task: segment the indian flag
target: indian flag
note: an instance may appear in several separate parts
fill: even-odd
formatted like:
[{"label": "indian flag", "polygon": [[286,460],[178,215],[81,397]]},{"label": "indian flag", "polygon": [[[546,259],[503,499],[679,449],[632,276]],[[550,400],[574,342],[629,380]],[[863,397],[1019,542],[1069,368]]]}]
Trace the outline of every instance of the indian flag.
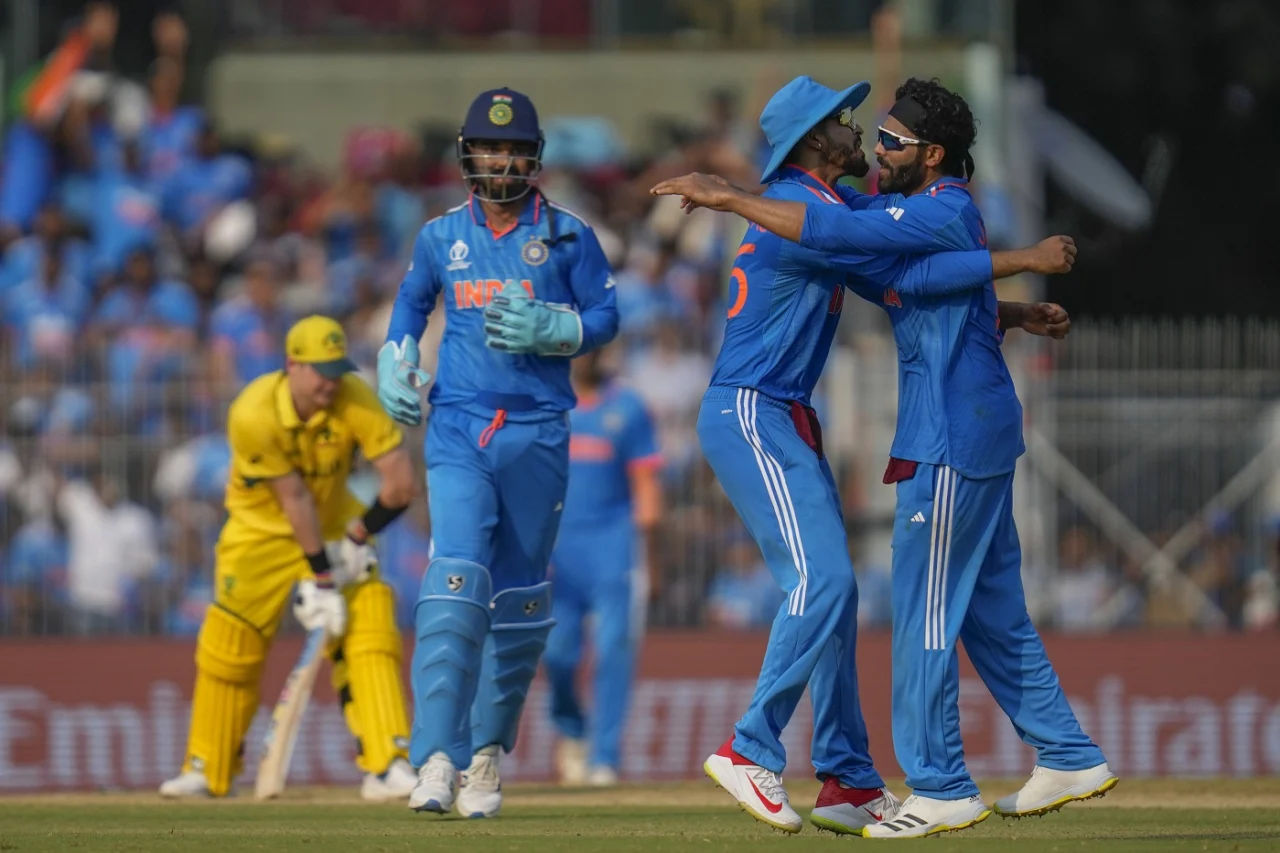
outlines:
[{"label": "indian flag", "polygon": [[508,104],[512,103],[512,99],[510,96],[499,94],[495,94],[492,99],[493,103],[504,103]]}]

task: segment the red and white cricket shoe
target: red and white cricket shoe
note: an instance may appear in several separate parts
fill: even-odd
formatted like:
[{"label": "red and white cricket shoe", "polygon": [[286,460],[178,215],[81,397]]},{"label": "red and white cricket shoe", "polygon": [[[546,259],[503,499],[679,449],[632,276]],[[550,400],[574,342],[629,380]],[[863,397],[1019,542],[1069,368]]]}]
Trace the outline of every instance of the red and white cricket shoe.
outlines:
[{"label": "red and white cricket shoe", "polygon": [[731,739],[704,762],[704,770],[707,776],[736,799],[742,809],[761,822],[787,833],[798,833],[802,826],[802,818],[791,806],[780,775],[754,763],[734,752]]},{"label": "red and white cricket shoe", "polygon": [[827,777],[810,817],[810,822],[818,828],[841,834],[860,835],[863,827],[896,817],[901,807],[901,801],[886,788],[864,789],[846,787],[835,778]]}]

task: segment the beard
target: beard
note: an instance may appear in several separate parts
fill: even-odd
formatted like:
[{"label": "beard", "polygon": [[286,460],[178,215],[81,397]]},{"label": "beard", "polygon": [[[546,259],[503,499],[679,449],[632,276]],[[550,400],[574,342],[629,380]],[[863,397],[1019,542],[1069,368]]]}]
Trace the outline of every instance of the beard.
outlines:
[{"label": "beard", "polygon": [[852,146],[840,143],[827,136],[826,140],[827,162],[841,170],[842,176],[851,176],[857,178],[863,178],[869,171],[869,164],[860,145]]},{"label": "beard", "polygon": [[880,193],[900,193],[905,194],[920,187],[923,182],[925,174],[924,159],[924,151],[921,147],[914,160],[906,164],[895,168],[884,161],[880,161],[880,172],[877,188]]}]

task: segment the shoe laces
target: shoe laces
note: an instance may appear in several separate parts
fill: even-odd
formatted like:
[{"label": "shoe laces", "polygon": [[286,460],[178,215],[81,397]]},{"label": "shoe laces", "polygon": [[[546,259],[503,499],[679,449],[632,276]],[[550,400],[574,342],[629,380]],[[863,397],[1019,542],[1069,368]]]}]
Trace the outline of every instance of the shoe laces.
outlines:
[{"label": "shoe laces", "polygon": [[886,788],[883,791],[883,796],[878,802],[882,803],[881,810],[881,816],[882,820],[889,820],[901,812],[905,804]]},{"label": "shoe laces", "polygon": [[483,754],[476,754],[469,768],[463,773],[463,784],[471,789],[484,792],[491,792],[500,790],[500,777],[498,771],[498,763],[496,757]]},{"label": "shoe laces", "polygon": [[784,803],[788,802],[788,796],[782,782],[780,775],[761,767],[757,767],[746,771],[760,793],[772,801]]},{"label": "shoe laces", "polygon": [[445,758],[434,756],[420,770],[419,777],[423,782],[436,783],[451,786],[454,780],[454,769],[451,763]]}]

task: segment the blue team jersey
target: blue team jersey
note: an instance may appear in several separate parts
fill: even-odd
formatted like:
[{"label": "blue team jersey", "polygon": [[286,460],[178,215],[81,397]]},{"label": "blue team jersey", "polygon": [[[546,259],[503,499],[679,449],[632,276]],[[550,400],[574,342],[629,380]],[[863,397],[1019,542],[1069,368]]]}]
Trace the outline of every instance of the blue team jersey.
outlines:
[{"label": "blue team jersey", "polygon": [[[956,279],[935,281],[923,290],[858,283],[853,288],[860,296],[881,306],[889,314],[899,355],[898,424],[892,456],[921,463],[945,465],[973,480],[1009,473],[1024,450],[1021,407],[1001,350],[1002,334],[998,326],[998,301],[990,275],[976,286]],[[810,204],[803,233],[804,245],[831,251],[962,250],[986,247],[984,222],[963,179],[946,178],[909,197],[893,196],[873,203],[868,211],[833,215]]]},{"label": "blue team jersey", "polygon": [[636,466],[661,465],[653,421],[640,396],[630,388],[614,385],[605,388],[595,399],[581,400],[571,415],[570,460],[569,484],[561,521],[561,530],[572,527],[596,526],[602,523],[631,518],[632,502],[629,475]]},{"label": "blue team jersey", "polygon": [[166,114],[153,115],[139,135],[139,140],[143,161],[148,178],[163,188],[194,153],[204,118],[203,111],[196,107],[184,106]]},{"label": "blue team jersey", "polygon": [[214,348],[231,353],[234,360],[236,379],[241,386],[262,375],[283,369],[285,364],[283,343],[294,318],[281,308],[268,317],[245,295],[241,294],[220,305],[213,313],[210,323],[210,332]]},{"label": "blue team jersey", "polygon": [[[856,282],[887,287],[900,282],[910,289],[938,276],[953,275],[976,281],[992,272],[988,252],[912,256],[853,252],[834,254],[806,248],[752,225],[739,247],[731,278],[733,298],[711,386],[752,388],[774,399],[810,404],[810,397],[825,364],[843,306],[845,286]],[[810,207],[825,205],[848,212],[844,204],[862,205],[867,198],[844,188],[837,190],[797,167],[788,166],[766,191],[764,197],[811,203]]]},{"label": "blue team jersey", "polygon": [[250,166],[244,159],[234,155],[222,155],[209,159],[191,158],[184,167],[169,177],[165,185],[163,204],[165,217],[182,229],[189,229],[199,224],[213,211],[228,203],[247,196],[251,188],[252,174]]},{"label": "blue team jersey", "polygon": [[576,401],[569,380],[569,358],[512,354],[485,347],[484,309],[509,280],[516,282],[540,301],[570,306],[579,313],[582,329],[582,353],[609,342],[618,330],[614,283],[609,265],[591,228],[576,215],[533,192],[513,228],[499,233],[488,226],[482,204],[474,199],[423,225],[415,242],[412,261],[400,287],[386,339],[397,343],[406,335],[418,340],[438,297],[443,295],[446,324],[439,352],[438,373],[428,398],[433,406],[461,406],[489,417],[497,409],[507,410],[512,420],[534,420],[573,409]]}]

